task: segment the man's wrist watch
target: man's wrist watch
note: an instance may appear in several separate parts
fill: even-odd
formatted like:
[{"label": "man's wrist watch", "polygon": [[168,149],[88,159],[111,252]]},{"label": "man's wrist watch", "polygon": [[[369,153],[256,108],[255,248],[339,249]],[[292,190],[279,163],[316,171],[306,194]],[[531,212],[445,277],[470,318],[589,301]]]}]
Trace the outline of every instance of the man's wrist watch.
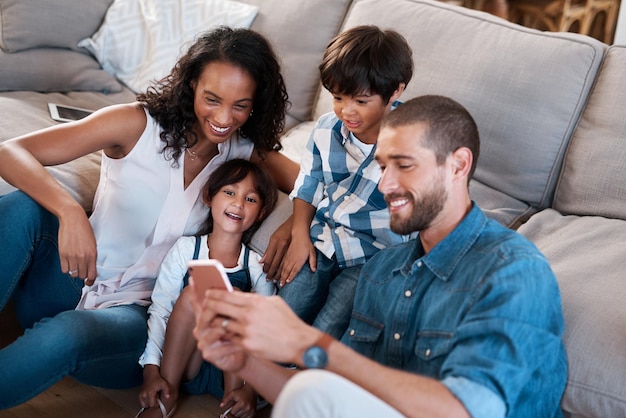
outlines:
[{"label": "man's wrist watch", "polygon": [[302,357],[302,361],[305,368],[312,369],[322,369],[326,367],[328,363],[328,350],[331,343],[333,342],[333,338],[329,334],[323,333],[314,344],[305,351]]}]

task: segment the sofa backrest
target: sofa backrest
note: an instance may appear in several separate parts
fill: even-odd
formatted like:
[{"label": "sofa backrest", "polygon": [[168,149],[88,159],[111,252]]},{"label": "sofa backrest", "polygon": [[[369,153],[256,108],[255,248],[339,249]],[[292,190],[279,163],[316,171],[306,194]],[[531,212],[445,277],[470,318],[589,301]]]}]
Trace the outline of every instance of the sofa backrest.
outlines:
[{"label": "sofa backrest", "polygon": [[554,208],[563,214],[586,215],[593,215],[626,220],[626,70],[626,46],[611,46],[607,52],[598,78],[566,154],[561,177],[555,195]]},{"label": "sofa backrest", "polygon": [[[566,147],[578,120],[598,70],[606,45],[589,37],[566,33],[546,33],[523,27],[485,13],[429,0],[354,0],[344,22],[343,29],[361,24],[372,24],[397,30],[407,38],[414,54],[415,72],[402,100],[424,94],[440,94],[452,97],[468,108],[477,121],[482,142],[478,166],[471,188],[472,198],[492,216],[510,227],[539,208],[550,207]],[[314,112],[317,116],[332,109],[329,95],[323,91]]]},{"label": "sofa backrest", "polygon": [[260,9],[251,27],[269,38],[279,54],[290,100],[292,104],[285,126],[290,128],[302,121],[310,120],[315,99],[319,90],[319,74],[318,67],[328,42],[337,34],[351,0],[299,0],[295,1],[273,0],[239,0],[246,3],[257,5]]}]

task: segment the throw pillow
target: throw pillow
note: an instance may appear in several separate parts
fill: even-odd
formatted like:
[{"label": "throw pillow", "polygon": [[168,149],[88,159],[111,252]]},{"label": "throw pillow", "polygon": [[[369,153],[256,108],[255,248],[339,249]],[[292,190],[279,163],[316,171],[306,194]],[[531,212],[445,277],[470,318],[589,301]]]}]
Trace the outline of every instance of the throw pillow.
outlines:
[{"label": "throw pillow", "polygon": [[112,0],[65,0],[61,1],[23,0],[0,0],[0,48],[6,52],[16,52],[30,48],[49,47],[68,48],[78,50],[77,43],[82,39],[93,34],[99,27]]},{"label": "throw pillow", "polygon": [[78,45],[89,50],[97,59],[105,70],[114,75],[136,93],[143,91],[154,81],[159,80],[168,74],[181,54],[196,35],[218,25],[249,28],[256,16],[259,7],[228,0],[114,0],[105,17],[104,23],[94,35],[81,41]]},{"label": "throw pillow", "polygon": [[113,93],[122,91],[122,85],[111,75],[102,69],[97,61],[89,55],[67,49],[53,48],[37,48],[14,53],[8,53],[0,52],[0,91],[16,91],[20,90],[46,92],[93,91],[97,91],[105,93]]}]

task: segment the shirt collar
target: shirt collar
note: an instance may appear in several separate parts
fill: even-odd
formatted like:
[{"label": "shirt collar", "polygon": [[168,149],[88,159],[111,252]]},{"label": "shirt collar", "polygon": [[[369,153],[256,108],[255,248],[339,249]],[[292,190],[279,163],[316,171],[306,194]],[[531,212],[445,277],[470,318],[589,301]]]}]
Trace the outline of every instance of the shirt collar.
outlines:
[{"label": "shirt collar", "polygon": [[423,250],[419,237],[415,239],[415,249],[406,261],[404,265],[401,269],[404,274],[409,274],[413,268],[417,268],[417,263],[422,263],[430,269],[433,274],[442,280],[446,282],[460,261],[473,246],[483,230],[487,222],[487,218],[475,202],[472,202],[472,208],[462,221],[440,242],[425,256]]}]

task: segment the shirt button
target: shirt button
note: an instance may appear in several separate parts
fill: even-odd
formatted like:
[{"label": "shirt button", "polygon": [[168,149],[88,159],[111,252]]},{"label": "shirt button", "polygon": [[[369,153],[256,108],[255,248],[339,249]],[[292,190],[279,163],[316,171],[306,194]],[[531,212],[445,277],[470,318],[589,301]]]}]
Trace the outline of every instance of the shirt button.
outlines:
[{"label": "shirt button", "polygon": [[356,332],[355,331],[353,328],[352,330],[350,330],[349,334],[350,336],[354,336]]},{"label": "shirt button", "polygon": [[399,333],[395,333],[394,336],[393,336],[395,340],[400,340],[401,336]]},{"label": "shirt button", "polygon": [[423,263],[422,261],[418,261],[417,263],[417,267],[421,268],[423,264]]},{"label": "shirt button", "polygon": [[426,349],[425,351],[425,355],[426,357],[430,357],[431,353],[431,350],[430,349]]},{"label": "shirt button", "polygon": [[404,294],[407,298],[411,297],[412,293],[410,290],[406,290]]}]

